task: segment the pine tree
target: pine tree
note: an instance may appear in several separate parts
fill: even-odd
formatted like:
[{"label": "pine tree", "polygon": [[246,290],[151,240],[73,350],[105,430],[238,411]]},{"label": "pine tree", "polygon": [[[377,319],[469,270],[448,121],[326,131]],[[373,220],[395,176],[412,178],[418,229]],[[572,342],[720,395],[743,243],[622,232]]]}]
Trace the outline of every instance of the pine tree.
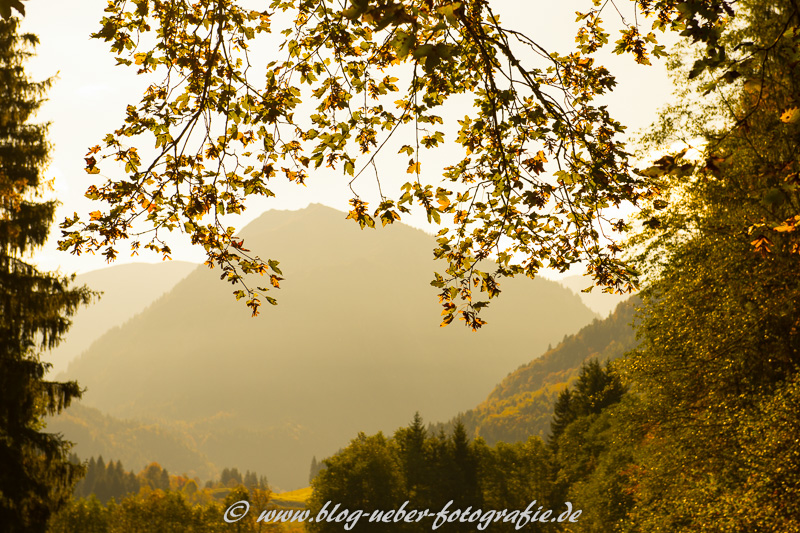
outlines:
[{"label": "pine tree", "polygon": [[459,420],[456,424],[450,439],[454,463],[452,478],[455,482],[451,494],[454,500],[462,507],[471,506],[476,509],[482,505],[478,471],[478,459],[468,437],[464,424]]},{"label": "pine tree", "polygon": [[419,412],[416,412],[410,425],[406,428],[402,428],[395,433],[395,437],[399,450],[399,456],[404,474],[405,484],[405,490],[411,502],[415,505],[422,507],[428,503],[427,485],[428,477],[428,466],[425,454],[425,442],[428,435]]},{"label": "pine tree", "polygon": [[89,302],[92,294],[86,289],[69,289],[70,279],[39,271],[30,261],[30,253],[44,243],[55,214],[56,202],[40,199],[45,187],[41,172],[47,160],[49,147],[45,137],[46,126],[27,123],[40,105],[42,96],[50,81],[31,82],[24,73],[23,63],[38,40],[34,35],[17,33],[18,21],[11,19],[0,21],[0,520],[5,532],[43,532],[49,515],[67,500],[83,468],[67,461],[70,444],[57,435],[44,432],[43,417],[63,411],[81,392],[77,382],[48,382],[44,377],[51,365],[40,360],[39,351],[56,346],[70,325],[69,318],[78,306]]},{"label": "pine tree", "polygon": [[105,503],[110,497],[108,489],[109,483],[108,471],[104,460],[101,454],[98,459],[96,465],[97,473],[92,491],[102,503]]},{"label": "pine tree", "polygon": [[554,412],[548,442],[554,450],[557,446],[557,442],[566,427],[577,418],[575,403],[570,388],[565,388],[559,395],[554,405]]},{"label": "pine tree", "polygon": [[578,416],[585,416],[592,413],[599,414],[603,409],[620,401],[626,390],[617,374],[611,370],[609,361],[603,367],[596,358],[582,365],[579,377],[575,385],[574,398]]},{"label": "pine tree", "polygon": [[220,484],[223,486],[232,488],[243,484],[243,478],[237,467],[232,468],[224,468],[221,474],[220,479]]},{"label": "pine tree", "polygon": [[244,476],[243,481],[244,486],[250,490],[258,487],[258,478],[256,472],[251,472],[247,470]]},{"label": "pine tree", "polygon": [[319,470],[319,465],[317,461],[316,456],[313,456],[310,468],[309,476],[308,480],[309,484],[311,484],[316,476]]}]

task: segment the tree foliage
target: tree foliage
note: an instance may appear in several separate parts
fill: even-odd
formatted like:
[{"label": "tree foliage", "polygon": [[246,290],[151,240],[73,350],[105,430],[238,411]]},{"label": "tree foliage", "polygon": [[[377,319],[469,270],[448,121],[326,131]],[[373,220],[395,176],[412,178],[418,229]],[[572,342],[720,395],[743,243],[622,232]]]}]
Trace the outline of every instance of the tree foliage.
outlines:
[{"label": "tree foliage", "polygon": [[[252,196],[271,197],[270,180],[280,178],[304,185],[321,165],[341,170],[353,193],[349,216],[363,228],[391,224],[416,205],[433,222],[442,224],[434,255],[446,261],[448,267],[433,280],[443,306],[443,326],[458,317],[474,330],[484,323],[477,313],[488,303],[473,297],[473,289],[489,299],[499,294],[499,278],[521,274],[533,277],[543,265],[562,270],[583,260],[598,283],[611,290],[626,291],[635,286],[635,272],[619,258],[613,232],[626,229],[625,221],[608,214],[608,208],[653,195],[648,180],[632,173],[619,125],[595,99],[615,87],[614,75],[595,61],[594,54],[610,41],[601,18],[609,3],[592,2],[579,15],[575,49],[565,54],[548,51],[529,36],[504,26],[488,1],[354,0],[348,5],[328,0],[274,0],[266,10],[250,9],[231,0],[132,1],[113,0],[95,37],[107,41],[119,64],[162,79],[151,84],[138,105],[128,105],[125,122],[86,155],[87,173],[109,172],[105,183],[91,186],[86,195],[109,206],[92,212],[88,220],[76,214],[65,221],[61,248],[76,253],[99,250],[110,260],[117,256],[119,243],[129,238],[134,254],[141,246],[169,256],[166,232],[181,230],[206,251],[209,266],[220,265],[223,279],[244,285],[233,292],[256,313],[268,288],[278,288],[283,275],[276,261],[255,257],[224,221],[226,215],[241,213]],[[636,0],[632,8],[652,29],[626,22],[613,51],[632,54],[640,64],[665,54],[653,31],[677,30],[707,43],[718,56],[716,35],[731,11],[721,0]],[[444,113],[473,99],[455,137],[464,157],[447,165],[439,179],[428,169],[423,153],[445,143]],[[398,150],[407,161],[408,180],[396,194],[382,188],[386,173],[377,166],[380,151]],[[250,59],[255,49],[273,41],[273,24],[281,25],[278,50],[263,70]],[[373,172],[377,183],[376,206],[369,207],[364,180]],[[244,277],[254,273],[269,277],[264,287],[249,287]],[[113,178],[114,160],[124,169],[125,178]],[[491,272],[478,265],[487,258],[497,262]],[[707,60],[701,68],[718,66]]]},{"label": "tree foliage", "polygon": [[47,182],[42,179],[41,172],[48,158],[48,144],[45,137],[46,127],[28,122],[39,106],[48,82],[32,82],[25,75],[23,65],[37,39],[34,35],[17,33],[17,19],[0,20],[0,519],[5,531],[42,531],[49,515],[65,501],[82,469],[66,460],[70,444],[57,435],[44,432],[43,417],[63,411],[81,392],[76,382],[55,382],[44,379],[50,364],[40,360],[39,350],[55,347],[70,324],[69,317],[79,305],[87,303],[92,296],[86,288],[69,289],[70,279],[40,271],[29,261],[30,253],[44,243],[54,216],[56,202],[37,198],[47,190]]},{"label": "tree foliage", "polygon": [[[469,440],[462,424],[456,424],[451,434],[429,434],[417,414],[408,427],[398,429],[390,440],[381,434],[367,436],[362,433],[346,448],[324,462],[326,466],[313,481],[314,492],[309,505],[313,516],[329,501],[341,504],[341,509],[357,509],[367,511],[354,528],[358,531],[386,531],[387,524],[370,519],[372,512],[398,510],[407,501],[406,510],[439,512],[451,501],[450,511],[458,509],[469,514],[477,510],[524,510],[535,499],[543,508],[550,504],[549,493],[552,481],[549,453],[541,439],[532,436],[528,441],[514,444],[499,443],[496,447],[489,447],[481,440]],[[415,521],[413,514],[410,521],[391,522],[391,531],[430,531],[433,517]],[[475,531],[476,523],[456,522],[441,523],[437,530],[457,532]],[[307,524],[311,531],[334,531],[343,524],[334,522],[315,522]],[[499,531],[513,531],[515,526],[507,521],[491,523],[491,527]]]},{"label": "tree foliage", "polygon": [[794,2],[752,0],[739,3],[740,26],[720,36],[721,44],[743,43],[727,72],[737,81],[722,88],[706,75],[700,76],[688,98],[705,93],[707,105],[698,108],[690,99],[675,107],[654,139],[668,145],[689,131],[701,138],[701,157],[694,162],[686,151],[666,157],[652,169],[671,205],[654,205],[644,213],[645,227],[633,242],[641,252],[638,260],[649,281],[643,293],[643,312],[638,326],[642,347],[629,359],[627,372],[643,402],[631,414],[643,430],[636,455],[636,504],[631,515],[632,528],[645,531],[661,527],[674,531],[800,531],[796,502],[800,485],[800,447],[785,436],[797,430],[797,412],[789,413],[786,402],[795,395],[800,361],[800,279],[797,275],[800,259],[795,223],[800,205],[797,152],[800,133],[793,114],[800,96],[800,43],[798,7]]},{"label": "tree foliage", "polygon": [[5,20],[9,19],[13,16],[12,8],[17,11],[21,15],[25,16],[25,7],[21,0],[0,0],[0,17]]},{"label": "tree foliage", "polygon": [[[124,477],[133,478],[139,488],[135,491],[121,491],[108,496],[109,489],[114,486],[115,471],[121,470],[118,463],[109,462],[107,468],[101,458],[95,461],[92,457],[85,479],[76,488],[76,496],[52,516],[47,528],[48,533],[120,533],[128,531],[155,532],[214,532],[299,531],[297,522],[291,525],[257,521],[262,510],[275,508],[271,492],[267,486],[265,478],[248,471],[236,481],[231,479],[231,472],[239,473],[237,468],[226,468],[227,473],[215,482],[209,481],[204,489],[199,488],[197,479],[188,479],[184,476],[168,475],[160,465],[152,463],[135,476],[129,472]],[[234,523],[228,523],[223,519],[225,510],[233,504],[243,500],[249,501],[252,509],[246,517]]]},{"label": "tree foliage", "polygon": [[[114,462],[110,461],[106,464],[101,456],[96,460],[92,456],[87,463],[85,476],[75,485],[74,497],[88,497],[93,494],[101,503],[105,504],[112,498],[118,501],[128,494],[138,492],[140,488],[140,480],[132,473],[124,470],[120,461]],[[77,456],[72,455],[70,459],[74,464],[78,462]]]}]

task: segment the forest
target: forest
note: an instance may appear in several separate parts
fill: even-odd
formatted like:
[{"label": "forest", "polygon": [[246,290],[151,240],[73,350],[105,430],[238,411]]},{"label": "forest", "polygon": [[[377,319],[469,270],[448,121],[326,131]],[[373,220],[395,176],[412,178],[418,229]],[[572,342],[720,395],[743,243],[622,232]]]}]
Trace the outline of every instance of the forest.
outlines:
[{"label": "forest", "polygon": [[[490,0],[274,0],[261,11],[234,0],[110,0],[93,38],[105,44],[119,65],[154,80],[139,101],[128,105],[122,124],[84,155],[86,175],[97,179],[85,193],[97,208],[68,216],[58,224],[62,252],[98,253],[112,262],[124,247],[169,258],[178,233],[199,249],[249,315],[241,320],[265,320],[281,310],[293,270],[249,247],[230,221],[257,197],[272,198],[275,180],[314,188],[314,172],[323,167],[340,173],[352,194],[347,222],[374,233],[419,213],[434,227],[433,324],[479,337],[497,326],[490,313],[508,298],[513,279],[582,268],[598,291],[635,294],[606,319],[593,322],[513,371],[476,408],[426,427],[421,414],[393,432],[358,432],[336,453],[312,463],[309,492],[273,495],[267,477],[228,466],[212,481],[170,473],[155,461],[134,473],[117,460],[70,455],[73,443],[47,429],[48,421],[88,393],[76,380],[53,380],[43,354],[62,340],[74,315],[98,295],[60,272],[41,271],[33,259],[54,227],[58,200],[46,195],[47,125],[31,122],[54,80],[32,81],[24,71],[38,38],[18,31],[26,6],[20,0],[0,0],[0,485],[0,525],[7,532],[341,531],[338,522],[264,523],[254,511],[230,523],[230,507],[245,500],[254,510],[307,508],[312,516],[330,502],[366,512],[412,507],[523,510],[531,504],[560,512],[568,501],[578,520],[529,524],[525,530],[585,532],[800,532],[800,161],[800,6],[793,0],[587,0],[578,13],[574,48],[565,54],[544,49],[535,39],[501,23]],[[640,65],[664,58],[675,81],[676,93],[657,121],[634,141],[602,102],[618,82],[597,55],[607,49]],[[428,531],[434,524],[425,519],[414,523],[357,523],[355,531]],[[268,35],[283,43],[264,69],[253,65],[257,39]],[[368,313],[407,324],[376,291]],[[314,286],[314,296],[357,294],[355,283]],[[453,521],[440,526],[442,531],[477,531],[475,524]],[[294,316],[302,335],[311,336],[316,326]],[[463,119],[451,121],[446,106],[469,110]],[[499,520],[489,529],[510,532],[515,524]],[[670,50],[660,43],[669,35],[679,40]],[[229,330],[208,332],[224,341]],[[350,311],[324,318],[346,320]]]}]

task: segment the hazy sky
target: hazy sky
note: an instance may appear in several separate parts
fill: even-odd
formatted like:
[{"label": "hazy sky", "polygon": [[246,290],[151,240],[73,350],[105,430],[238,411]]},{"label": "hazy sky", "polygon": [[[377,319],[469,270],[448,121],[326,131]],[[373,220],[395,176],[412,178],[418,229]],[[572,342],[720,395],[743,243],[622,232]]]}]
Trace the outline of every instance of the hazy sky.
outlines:
[{"label": "hazy sky", "polygon": [[[57,222],[76,211],[82,214],[101,208],[83,197],[85,190],[98,177],[85,174],[83,158],[88,147],[98,144],[105,134],[119,127],[127,104],[136,104],[148,81],[134,74],[133,69],[114,66],[115,61],[108,51],[106,43],[88,38],[91,33],[98,30],[106,0],[83,0],[76,2],[49,0],[31,0],[26,3],[27,14],[22,28],[38,35],[41,41],[36,57],[26,67],[32,78],[37,79],[58,74],[58,78],[37,120],[51,122],[50,139],[54,146],[48,177],[55,177],[57,198],[63,203],[58,213]],[[633,132],[645,127],[655,119],[657,109],[667,101],[672,89],[661,62],[648,67],[636,65],[630,57],[618,57],[608,53],[599,60],[617,76],[618,88],[606,101],[613,115]],[[493,3],[506,25],[524,32],[549,49],[565,54],[572,50],[575,28],[575,10],[589,10],[590,1],[569,2],[501,0]],[[235,225],[240,228],[266,209],[299,209],[315,201],[345,211],[350,197],[346,180],[338,173],[326,172],[312,175],[307,188],[281,183],[270,183],[278,198],[255,202]],[[106,266],[103,257],[87,255],[76,257],[56,249],[54,237],[44,249],[37,253],[35,261],[45,269],[61,268],[62,272],[83,272]],[[173,233],[170,242],[176,259],[200,262],[205,257],[201,251],[192,249],[183,234]],[[420,216],[403,221],[426,230],[425,216]],[[138,261],[156,262],[160,258],[143,252]],[[120,262],[131,261],[124,247],[120,247]],[[609,11],[603,18],[611,21],[620,16]],[[258,251],[262,257],[270,255],[268,251]],[[621,13],[631,20],[632,14]],[[59,235],[57,226],[52,235]]]}]

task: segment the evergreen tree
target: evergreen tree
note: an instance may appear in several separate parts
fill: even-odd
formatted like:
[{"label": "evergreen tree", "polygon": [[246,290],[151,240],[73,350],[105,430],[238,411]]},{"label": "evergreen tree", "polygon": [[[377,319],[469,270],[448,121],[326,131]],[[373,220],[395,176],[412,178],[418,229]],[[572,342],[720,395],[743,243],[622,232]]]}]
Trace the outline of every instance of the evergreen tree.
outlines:
[{"label": "evergreen tree", "polygon": [[0,522],[6,532],[27,531],[43,531],[49,515],[65,502],[82,470],[81,466],[68,462],[70,444],[57,435],[44,432],[43,417],[63,411],[81,392],[77,382],[50,382],[44,377],[51,365],[41,360],[38,352],[57,345],[70,325],[69,318],[81,304],[87,304],[92,294],[86,289],[69,289],[70,279],[39,271],[30,261],[30,253],[45,243],[55,212],[56,202],[38,199],[47,187],[40,174],[48,158],[49,147],[45,135],[47,126],[28,124],[29,120],[38,108],[49,81],[31,82],[24,73],[23,63],[38,40],[34,35],[18,35],[16,19],[0,20]]},{"label": "evergreen tree", "polygon": [[312,461],[310,467],[308,482],[311,484],[317,472],[318,465],[317,461],[316,456],[312,456]]},{"label": "evergreen tree", "polygon": [[598,414],[607,407],[619,402],[626,391],[617,373],[611,370],[609,361],[603,367],[595,358],[582,366],[575,388],[576,413],[580,416],[585,416],[591,414]]},{"label": "evergreen tree", "polygon": [[74,492],[75,496],[80,497],[87,497],[93,493],[96,479],[97,477],[97,467],[95,458],[92,456],[86,464],[85,474],[81,480],[76,484]]},{"label": "evergreen tree", "polygon": [[92,491],[98,498],[101,502],[105,503],[110,498],[109,487],[109,473],[102,455],[98,459],[96,465],[97,473]]},{"label": "evergreen tree", "polygon": [[551,422],[551,427],[550,436],[548,441],[551,447],[555,450],[557,446],[558,439],[568,425],[574,421],[576,417],[576,411],[569,386],[560,393],[554,405],[554,409],[553,418]]},{"label": "evergreen tree", "polygon": [[244,476],[243,481],[244,486],[249,490],[258,487],[258,478],[256,472],[251,472],[247,470]]},{"label": "evergreen tree", "polygon": [[135,494],[139,492],[140,487],[140,483],[138,478],[131,472],[127,472],[125,475],[125,490],[126,494]]},{"label": "evergreen tree", "polygon": [[405,482],[405,490],[411,503],[421,508],[429,504],[429,477],[428,467],[425,455],[425,445],[427,433],[420,415],[417,411],[409,427],[398,429],[394,437],[399,453],[398,453]]},{"label": "evergreen tree", "polygon": [[228,487],[232,488],[243,484],[243,478],[237,467],[231,468],[224,468],[221,474],[220,478],[220,482],[222,486]]},{"label": "evergreen tree", "polygon": [[581,365],[579,376],[572,389],[568,388],[561,392],[554,406],[554,411],[549,442],[552,449],[556,451],[558,444],[558,439],[568,425],[580,417],[584,417],[593,414],[599,414],[606,408],[619,402],[627,390],[617,373],[612,370],[608,361],[603,367],[595,358]]},{"label": "evergreen tree", "polygon": [[[449,473],[449,477],[452,485],[445,495],[453,499],[458,508],[464,509],[468,507],[475,509],[481,508],[482,504],[481,490],[479,485],[478,460],[475,450],[471,444],[462,421],[457,421],[449,442],[453,461],[453,467]],[[457,530],[466,531],[474,531],[474,524],[469,524],[468,529],[461,525]]]},{"label": "evergreen tree", "polygon": [[119,460],[115,463],[109,462],[107,468],[108,490],[109,488],[108,497],[117,500],[121,499],[127,492],[125,484],[125,473]]}]

